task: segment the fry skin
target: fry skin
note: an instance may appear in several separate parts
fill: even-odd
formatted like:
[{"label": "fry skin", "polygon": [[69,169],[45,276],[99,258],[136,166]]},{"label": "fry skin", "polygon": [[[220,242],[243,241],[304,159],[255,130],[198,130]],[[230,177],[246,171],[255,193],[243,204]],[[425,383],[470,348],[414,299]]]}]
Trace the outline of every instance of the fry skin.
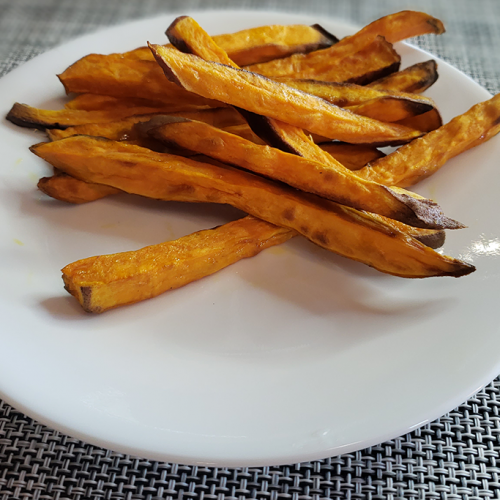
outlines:
[{"label": "fry skin", "polygon": [[[234,33],[213,36],[215,43],[226,52],[234,63],[240,66],[254,64],[288,56],[295,53],[306,53],[328,47],[338,42],[337,38],[317,23],[311,26],[297,25],[270,25],[247,29]],[[132,59],[155,60],[147,47],[141,47],[132,51],[122,54],[123,58]]]},{"label": "fry skin", "polygon": [[[151,131],[153,138],[207,155],[223,162],[239,166],[273,179],[278,180],[298,189],[315,194],[357,209],[379,214],[414,226],[435,229],[464,227],[444,216],[439,207],[427,200],[412,199],[409,203],[404,195],[397,194],[386,187],[375,183],[364,182],[309,140],[310,148],[305,153],[304,157],[281,151],[277,149],[255,144],[243,138],[200,122],[184,120],[163,125]],[[300,133],[299,142],[306,142],[307,138],[301,130],[291,126],[290,134],[295,136]],[[280,128],[286,132],[287,124],[279,123]],[[313,157],[311,151],[316,152],[319,156]]]},{"label": "fry skin", "polygon": [[88,93],[78,95],[65,103],[64,107],[67,109],[84,110],[88,111],[99,110],[104,110],[120,108],[140,107],[159,108],[166,106],[163,102],[139,98],[120,98],[106,95],[94,94],[89,94]]},{"label": "fry skin", "polygon": [[355,145],[339,142],[327,142],[323,143],[319,143],[318,146],[333,157],[345,167],[353,171],[358,170],[367,164],[385,156],[383,152],[374,147],[363,145]]},{"label": "fry skin", "polygon": [[500,94],[497,95],[488,100],[475,105],[465,113],[454,118],[449,122],[438,129],[427,134],[421,138],[366,166],[356,172],[358,176],[387,185],[405,187],[411,186],[433,174],[438,170],[450,159],[459,154],[488,140],[500,131]]},{"label": "fry skin", "polygon": [[[112,187],[83,181],[63,173],[59,173],[50,177],[45,177],[40,180],[38,187],[46,194],[51,197],[60,201],[75,204],[80,204],[95,201],[110,195],[122,193],[122,191]],[[445,230],[422,229],[409,226],[394,220],[371,214],[371,217],[376,220],[380,220],[384,223],[414,238],[433,249],[438,248],[444,244],[445,238]],[[194,196],[190,201],[195,203],[204,200],[199,200]]]},{"label": "fry skin", "polygon": [[421,135],[419,132],[400,125],[384,123],[360,116],[332,105],[323,100],[297,90],[278,82],[274,82],[259,75],[220,64],[205,61],[193,55],[181,53],[177,50],[151,45],[151,49],[164,71],[166,76],[190,91],[206,96],[210,96],[232,105],[288,123],[326,137],[352,143],[393,144],[401,144]]},{"label": "fry skin", "polygon": [[80,180],[61,172],[53,176],[41,178],[38,183],[37,186],[42,192],[51,197],[58,200],[74,204],[82,204],[97,200],[112,195],[117,194],[121,191],[109,186],[97,184],[90,184]]},{"label": "fry skin", "polygon": [[214,126],[223,128],[236,125],[244,124],[245,122],[239,113],[232,108],[213,108],[201,110],[188,110],[171,113],[167,115],[161,114],[148,114],[132,116],[116,121],[86,124],[69,127],[62,129],[51,129],[46,131],[51,140],[55,140],[79,134],[103,137],[114,140],[137,140],[143,138],[143,133],[137,124],[143,122],[148,122],[157,126],[161,125],[164,120],[172,120],[172,117],[182,117],[204,122]]},{"label": "fry skin", "polygon": [[300,65],[294,66],[295,61],[288,67],[275,71],[262,70],[261,66],[278,64],[277,60],[261,65],[246,66],[245,69],[274,79],[278,79],[286,77],[300,79],[313,79],[318,81],[341,82],[346,82],[365,85],[399,70],[401,58],[390,43],[382,37],[376,37],[375,39],[366,41],[364,45],[357,47],[355,51],[347,51],[337,58],[332,58],[330,53],[326,51],[318,51],[313,64],[306,69],[301,69]]},{"label": "fry skin", "polygon": [[161,102],[165,105],[186,106],[203,106],[220,107],[221,103],[205,99],[182,89],[178,86],[166,81],[162,71],[154,61],[128,60],[117,54],[108,55],[90,54],[76,62],[58,76],[65,89],[66,93],[85,93],[114,96],[120,98],[137,98]]},{"label": "fry skin", "polygon": [[[179,110],[179,107],[171,106],[165,106],[161,108],[138,107],[130,108],[119,108],[103,110],[92,110],[92,111],[68,109],[54,110],[47,110],[34,108],[25,104],[15,103],[7,115],[6,119],[19,126],[43,130],[48,129],[63,129],[80,125],[111,122],[120,120],[124,118],[136,115],[159,113],[171,113]],[[182,105],[180,109],[186,109]]]},{"label": "fry skin", "polygon": [[397,91],[381,91],[365,86],[347,83],[329,82],[323,82],[315,80],[305,80],[290,78],[278,78],[279,81],[299,90],[316,96],[338,106],[343,107],[361,115],[387,122],[398,121],[419,115],[435,109],[435,104],[430,98]]},{"label": "fry skin", "polygon": [[295,230],[320,246],[343,256],[362,262],[383,272],[403,277],[460,276],[473,272],[475,268],[471,265],[435,252],[413,238],[356,210],[310,195],[295,190],[249,173],[226,167],[210,165],[171,155],[152,152],[140,147],[104,139],[81,136],[73,136],[59,141],[36,144],[30,151],[67,173],[84,181],[108,185],[127,192],[157,199],[181,201],[189,201],[195,196],[200,201],[229,204],[253,216],[274,224]]},{"label": "fry skin", "polygon": [[335,81],[334,79],[320,77],[324,72],[324,65],[337,66],[344,59],[358,52],[378,36],[382,36],[390,44],[411,37],[428,33],[439,34],[444,33],[444,27],[441,21],[424,13],[411,11],[403,11],[380,18],[365,27],[353,35],[345,38],[331,47],[306,54],[297,54],[289,57],[260,64],[252,65],[247,68],[251,71],[272,77],[279,76],[293,76],[297,78],[311,78]]},{"label": "fry skin", "polygon": [[[243,112],[254,132],[259,133],[257,122],[264,121],[264,126],[274,132],[273,136],[287,144],[292,140],[295,146],[288,150],[284,150],[304,157],[307,163],[292,167],[301,160],[290,157],[272,149],[256,146],[200,123],[180,121],[151,131],[156,138],[171,140],[174,131],[173,142],[177,145],[203,153],[220,160],[238,165],[250,170],[287,183],[297,188],[341,202],[347,205],[377,213],[408,223],[421,226],[423,222],[419,216],[418,225],[401,214],[407,210],[401,208],[401,195],[396,200],[391,197],[392,191],[375,194],[380,186],[363,186],[359,194],[360,181],[333,158],[306,137],[301,129],[270,118],[256,116],[246,111]],[[193,18],[183,16],[176,19],[167,30],[167,35],[174,46],[185,52],[192,53],[204,59],[236,67],[228,56],[198,24]],[[365,101],[359,100],[358,105],[370,105],[376,98],[369,89],[345,85],[338,88],[346,94],[351,93],[365,95]],[[307,81],[308,86],[324,88],[324,84]],[[319,170],[315,161],[322,163],[326,171]],[[389,204],[382,203],[383,209],[378,203],[382,198],[387,200]],[[424,112],[434,107],[430,100],[431,104],[420,111]],[[276,163],[277,169],[273,164],[273,156],[277,156]],[[350,197],[351,191],[358,192],[357,196]],[[335,180],[329,183],[328,176],[332,176]],[[411,200],[411,206],[419,202],[415,200]],[[421,201],[428,206],[429,200]],[[370,96],[372,100],[366,100],[366,95]],[[386,212],[388,205],[393,207]],[[363,200],[369,202],[363,206]],[[438,219],[443,220],[441,213]],[[291,169],[286,168],[290,163]],[[223,147],[217,148],[220,143]]]},{"label": "fry skin", "polygon": [[397,91],[412,93],[422,93],[435,83],[438,78],[437,68],[437,64],[433,59],[425,62],[415,64],[403,70],[399,71],[380,79],[374,81],[368,84],[368,87],[378,90]]},{"label": "fry skin", "polygon": [[65,289],[78,300],[85,311],[92,313],[101,313],[109,309],[137,302],[157,296],[169,290],[178,288],[212,274],[244,258],[251,257],[272,246],[283,243],[297,234],[292,230],[276,226],[250,216],[212,229],[197,232],[172,241],[146,247],[140,250],[86,258],[65,266],[62,270]]}]

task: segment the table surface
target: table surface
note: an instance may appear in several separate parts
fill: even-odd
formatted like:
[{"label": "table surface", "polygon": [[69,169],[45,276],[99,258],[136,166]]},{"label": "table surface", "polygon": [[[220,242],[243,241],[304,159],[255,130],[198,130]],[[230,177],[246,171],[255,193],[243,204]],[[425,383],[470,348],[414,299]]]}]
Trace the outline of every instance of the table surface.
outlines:
[{"label": "table surface", "polygon": [[[0,400],[0,499],[109,499],[204,498],[223,500],[239,498],[292,499],[325,498],[441,498],[455,499],[500,498],[500,417],[500,378],[497,378],[475,396],[441,418],[407,435],[357,452],[319,461],[282,466],[227,469],[156,462],[103,449],[70,437],[40,424]],[[131,20],[150,17],[162,13],[212,9],[252,9],[282,11],[318,16],[318,21],[327,16],[361,26],[391,12],[406,9],[422,10],[443,20],[447,28],[446,37],[418,37],[411,42],[456,66],[492,93],[500,92],[500,3],[496,0],[416,0],[412,2],[391,0],[308,0],[243,0],[236,2],[228,0],[106,0],[0,0],[0,77],[20,64],[49,49],[81,35]]]}]

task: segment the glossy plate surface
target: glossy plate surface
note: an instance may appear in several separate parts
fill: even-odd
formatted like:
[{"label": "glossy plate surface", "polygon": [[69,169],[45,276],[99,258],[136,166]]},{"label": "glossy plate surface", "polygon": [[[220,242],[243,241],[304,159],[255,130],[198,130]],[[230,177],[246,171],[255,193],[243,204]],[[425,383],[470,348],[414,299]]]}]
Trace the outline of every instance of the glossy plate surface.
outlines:
[{"label": "glossy plate surface", "polygon": [[[444,252],[476,264],[478,270],[469,277],[413,280],[390,277],[320,249],[299,238],[232,266],[216,275],[143,303],[94,316],[85,313],[63,289],[59,270],[69,262],[93,255],[136,249],[226,222],[241,215],[227,207],[158,202],[122,195],[83,206],[70,206],[48,199],[36,190],[37,179],[52,170],[27,150],[31,144],[44,140],[43,134],[13,126],[4,120],[1,125],[2,172],[0,176],[0,245],[2,285],[0,289],[0,396],[17,408],[58,430],[104,447],[153,459],[193,464],[228,466],[282,464],[327,457],[372,445],[414,429],[454,408],[500,373],[500,344],[498,307],[500,234],[498,185],[500,145],[498,138],[449,162],[439,173],[417,187],[417,192],[437,200],[447,214],[467,224],[470,228],[449,233]],[[0,80],[0,111],[3,117],[15,101],[48,108],[63,104],[63,90],[55,75],[86,53],[126,51],[149,41],[163,44],[165,29],[175,16],[167,16],[108,29],[64,45],[23,65]],[[208,12],[191,14],[213,35],[259,25],[320,22],[339,37],[354,29],[334,20],[265,12]],[[445,62],[439,62],[440,80],[426,93],[436,100],[446,122],[490,94]],[[404,66],[433,57],[417,49],[399,43]]]}]

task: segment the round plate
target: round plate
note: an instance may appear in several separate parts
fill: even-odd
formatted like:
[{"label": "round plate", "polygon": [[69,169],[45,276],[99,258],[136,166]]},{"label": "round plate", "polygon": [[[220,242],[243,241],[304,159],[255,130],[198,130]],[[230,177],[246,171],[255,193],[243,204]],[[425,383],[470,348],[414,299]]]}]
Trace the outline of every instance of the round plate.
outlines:
[{"label": "round plate", "polygon": [[[59,270],[68,263],[92,255],[130,250],[171,239],[237,218],[242,214],[228,207],[159,202],[125,195],[73,207],[47,198],[35,189],[38,178],[51,172],[51,168],[28,151],[29,145],[46,139],[43,134],[16,127],[4,120],[1,125],[2,171],[0,179],[1,331],[0,394],[7,402],[49,426],[91,443],[126,453],[164,461],[221,466],[258,466],[318,459],[359,449],[401,435],[442,415],[472,395],[500,372],[500,342],[498,314],[500,231],[498,194],[500,143],[497,138],[452,160],[416,190],[437,200],[447,213],[470,227],[449,234],[443,252],[474,263],[478,270],[468,277],[407,280],[388,276],[323,250],[299,238],[238,263],[210,277],[143,303],[97,315],[85,314],[74,299],[64,292]],[[150,42],[163,43],[165,29],[175,16],[167,16],[108,29],[56,48],[11,72],[0,81],[0,110],[4,117],[15,100],[46,108],[62,105],[64,92],[55,75],[86,53],[124,51]],[[458,70],[439,60],[440,78],[427,94],[437,101],[445,121],[490,95]],[[192,14],[212,35],[264,24],[315,23],[318,19],[280,13],[223,11]],[[408,45],[397,44],[405,66],[433,57]],[[321,24],[340,37],[353,32],[353,28],[322,17]]]}]

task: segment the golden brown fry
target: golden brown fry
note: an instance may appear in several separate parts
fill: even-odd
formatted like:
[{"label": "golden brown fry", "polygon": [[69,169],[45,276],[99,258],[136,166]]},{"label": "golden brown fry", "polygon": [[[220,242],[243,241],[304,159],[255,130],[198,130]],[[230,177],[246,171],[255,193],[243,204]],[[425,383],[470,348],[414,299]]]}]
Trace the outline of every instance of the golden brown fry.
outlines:
[{"label": "golden brown fry", "polygon": [[384,37],[387,42],[392,43],[411,37],[428,33],[441,34],[445,29],[440,21],[424,13],[409,11],[401,11],[381,18],[364,27],[354,35],[345,38],[331,47],[306,54],[296,54],[286,58],[249,66],[247,69],[268,76],[293,76],[297,78],[312,78],[336,81],[344,81],[333,78],[317,78],[318,74],[325,65],[336,66],[344,59],[358,52],[378,36]]},{"label": "golden brown fry", "polygon": [[368,84],[371,89],[382,90],[392,91],[394,90],[411,93],[419,93],[423,92],[436,82],[438,77],[437,68],[437,64],[433,59],[429,61],[418,63],[403,70],[399,71],[380,79],[374,81]]},{"label": "golden brown fry", "polygon": [[75,135],[81,134],[85,135],[105,137],[114,140],[133,140],[139,137],[134,131],[134,125],[142,121],[150,121],[155,115],[149,114],[141,115],[128,117],[115,121],[77,125],[63,129],[52,129],[47,131],[50,140],[56,140]]},{"label": "golden brown fry", "polygon": [[127,97],[120,98],[106,95],[92,94],[81,94],[68,101],[65,105],[66,109],[84,110],[88,111],[99,110],[104,110],[120,108],[132,108],[136,107],[159,108],[165,108],[165,104],[160,101],[155,101],[146,99]]},{"label": "golden brown fry", "polygon": [[243,125],[238,125],[226,127],[225,126],[223,130],[228,133],[235,135],[252,142],[259,145],[265,145],[265,143],[260,137],[256,135],[248,125],[249,124],[241,124]]},{"label": "golden brown fry", "polygon": [[173,105],[181,109],[186,106],[204,106],[221,107],[220,103],[194,95],[165,80],[162,70],[158,66],[155,61],[127,60],[119,54],[105,55],[91,54],[77,61],[58,76],[67,93],[85,93],[107,95],[122,98],[138,98],[161,102],[168,105]]},{"label": "golden brown fry", "polygon": [[355,171],[376,160],[385,156],[383,152],[372,146],[360,145],[356,145],[339,142],[325,142],[317,144],[319,147],[328,153],[344,166],[349,169]]},{"label": "golden brown fry", "polygon": [[397,122],[402,123],[404,120],[412,118],[433,109],[431,105],[425,103],[392,97],[381,97],[363,103],[350,106],[345,106],[345,108],[357,114],[386,122]]},{"label": "golden brown fry", "polygon": [[280,227],[248,216],[242,219],[211,229],[197,232],[172,241],[146,247],[136,251],[86,258],[68,265],[62,269],[64,283],[67,291],[76,298],[87,312],[100,313],[112,308],[137,302],[157,296],[169,290],[178,288],[212,274],[244,258],[251,257],[272,246],[283,243],[297,234],[294,230]]},{"label": "golden brown fry", "polygon": [[440,20],[422,12],[412,11],[406,10],[385,16],[369,24],[364,27],[354,35],[341,42],[346,44],[350,43],[349,38],[365,38],[374,37],[378,35],[384,36],[389,43],[394,43],[409,38],[426,34],[441,34],[445,32],[444,25]]},{"label": "golden brown fry", "polygon": [[[329,184],[324,182],[327,175],[339,176],[331,185],[343,185],[347,179],[347,184],[358,187],[359,181],[331,156],[307,138],[301,129],[267,117],[261,117],[245,111],[244,114],[254,130],[259,129],[258,122],[264,122],[263,130],[272,129],[273,138],[290,147],[283,150],[323,164],[329,172],[318,172],[323,175],[314,183],[314,166],[310,163],[293,169],[300,175],[294,176],[287,167],[287,159],[292,163],[298,159],[288,157],[278,158],[282,154],[276,151],[278,168],[265,163],[273,158],[267,158],[272,150],[260,148],[264,152],[259,159],[259,148],[253,148],[249,143],[245,148],[245,141],[230,140],[231,136],[226,133],[212,135],[210,127],[193,123],[195,129],[186,131],[190,137],[202,136],[199,141],[188,141],[180,146],[203,152],[220,160],[231,162],[248,169],[285,182],[297,187],[335,200],[340,195],[339,190],[331,188]],[[338,101],[340,93],[345,103],[349,102],[365,108],[357,110],[359,114],[376,113],[376,110],[382,108],[380,100],[396,99],[402,103],[404,113],[397,114],[397,106],[385,104],[384,115],[387,121],[400,119],[433,109],[434,105],[431,99],[424,103],[424,99],[416,99],[400,93],[397,97],[357,86],[328,84],[307,80],[300,83],[308,89],[298,87],[302,90],[320,89],[322,93],[329,92],[336,87]],[[174,46],[184,52],[195,54],[203,59],[237,67],[228,56],[198,24],[193,18],[183,16],[176,19],[167,30],[167,35]],[[221,140],[225,145],[222,152],[214,155],[203,137]],[[433,234],[423,236],[435,244],[442,241]],[[241,132],[249,129],[239,126],[237,130],[231,130],[245,139]],[[366,192],[374,195],[375,186],[364,186]],[[251,133],[247,140],[257,143],[255,135]],[[150,130],[163,138],[161,130]],[[392,204],[401,205],[400,199],[392,200]],[[234,146],[233,154],[227,150],[229,145]],[[418,109],[413,105],[416,101],[420,105]],[[367,206],[374,207],[372,199]],[[198,147],[190,148],[193,143]],[[177,136],[182,135],[182,129]],[[346,189],[345,195],[350,192]]]},{"label": "golden brown fry", "polygon": [[401,124],[421,131],[426,133],[437,129],[443,125],[442,117],[436,107],[431,110],[419,115],[406,118],[397,122]]},{"label": "golden brown fry", "polygon": [[404,187],[411,186],[431,175],[444,165],[449,159],[465,151],[486,141],[499,132],[500,128],[500,93],[492,98],[474,106],[465,113],[454,118],[450,122],[392,153],[357,171],[356,174],[365,179],[373,180],[382,184]]},{"label": "golden brown fry", "polygon": [[195,196],[200,201],[231,204],[249,214],[274,224],[296,230],[318,245],[336,253],[364,263],[386,273],[404,277],[461,276],[474,271],[474,267],[458,260],[441,255],[414,239],[380,222],[376,222],[362,212],[310,195],[305,194],[246,172],[195,162],[185,158],[152,152],[139,147],[105,139],[80,136],[73,136],[59,141],[37,144],[31,148],[32,152],[69,174],[86,181],[109,185],[124,191],[157,199],[189,201]]},{"label": "golden brown fry", "polygon": [[[410,205],[400,197],[393,198],[393,193],[382,190],[376,185],[364,185],[343,166],[306,137],[302,129],[270,118],[256,117],[250,113],[250,124],[254,131],[258,132],[253,124],[261,118],[266,124],[284,144],[294,143],[289,151],[303,157],[306,161],[302,166],[298,159],[268,148],[254,146],[244,139],[240,140],[228,133],[217,130],[200,122],[185,122],[179,121],[152,131],[156,138],[170,140],[174,137],[173,144],[203,153],[222,161],[235,164],[247,169],[284,182],[304,191],[311,192],[356,208],[382,214],[410,224],[427,227],[429,201],[422,202],[422,207],[415,208],[417,201],[412,199]],[[234,67],[236,66],[228,56],[198,24],[193,18],[183,16],[176,19],[167,30],[167,35],[174,46],[186,52],[194,54],[206,60],[214,61]],[[372,104],[373,99],[362,103],[366,106]],[[327,176],[333,177],[333,182],[329,183]],[[213,139],[209,144],[206,139]],[[442,220],[442,213],[437,216]],[[429,106],[425,106],[425,110],[429,110]],[[365,196],[359,195],[360,190]],[[364,94],[371,94],[369,90]]]},{"label": "golden brown fry", "polygon": [[396,121],[425,113],[435,108],[435,103],[430,98],[408,93],[395,91],[381,91],[365,86],[348,83],[330,82],[325,82],[314,80],[297,79],[285,77],[277,80],[304,92],[314,95],[340,107],[344,107],[358,114],[383,121]]},{"label": "golden brown fry", "polygon": [[[263,62],[274,59],[288,56],[295,53],[306,53],[328,47],[339,41],[336,37],[317,24],[311,26],[297,25],[270,25],[247,29],[235,33],[219,35],[213,37],[216,44],[228,54],[232,61],[241,66]],[[140,59],[153,61],[154,59],[148,47],[142,47],[123,54],[124,59]]]},{"label": "golden brown fry", "polygon": [[[51,197],[61,201],[73,204],[80,204],[90,202],[115,194],[123,192],[115,188],[99,184],[85,182],[75,178],[66,174],[61,173],[40,180],[39,187],[44,193]],[[445,234],[444,230],[436,230],[417,228],[409,226],[394,220],[371,214],[374,220],[381,220],[386,224],[418,240],[431,248],[438,248],[444,244]],[[194,197],[189,201],[194,202],[201,201]],[[196,159],[201,162],[201,158],[191,157]]]},{"label": "golden brown fry", "polygon": [[[105,137],[114,140],[136,140],[144,138],[144,132],[135,125],[142,122],[148,122],[153,126],[159,126],[165,118],[164,114],[146,114],[128,117],[117,121],[98,123],[94,123],[69,127],[65,129],[57,129],[47,130],[47,134],[51,140],[55,140],[79,134]],[[235,125],[240,125],[245,123],[240,114],[232,108],[227,107],[225,108],[213,108],[201,110],[187,110],[168,114],[166,119],[171,120],[173,116],[183,117],[200,121],[222,128]]]},{"label": "golden brown fry", "polygon": [[[445,216],[437,205],[429,200],[407,199],[410,195],[395,193],[384,186],[374,183],[366,183],[340,164],[324,151],[307,138],[301,130],[283,123],[279,124],[279,132],[285,140],[291,142],[292,137],[298,145],[300,155],[287,153],[274,148],[255,144],[243,138],[200,122],[186,120],[173,122],[151,130],[154,138],[209,156],[226,163],[235,165],[285,183],[298,189],[315,194],[357,209],[375,213],[418,227],[437,229],[447,228],[451,229],[463,226]],[[307,142],[309,147],[303,148]]]},{"label": "golden brown fry", "polygon": [[90,111],[69,109],[51,110],[38,109],[21,103],[15,103],[9,112],[6,118],[14,124],[24,127],[35,128],[43,130],[48,129],[63,129],[80,125],[111,122],[117,121],[130,116],[157,113],[165,113],[174,112],[180,109],[169,105],[162,108],[135,107],[133,108],[120,108]]},{"label": "golden brown fry", "polygon": [[388,124],[360,116],[332,105],[321,99],[304,93],[278,82],[274,82],[259,75],[220,64],[205,61],[195,56],[159,46],[150,46],[167,76],[185,88],[207,97],[211,96],[229,104],[297,126],[326,137],[354,143],[391,144],[400,144],[419,136],[421,133],[400,125]]},{"label": "golden brown fry", "polygon": [[62,172],[50,177],[45,177],[40,179],[37,186],[42,192],[51,197],[58,200],[74,204],[81,204],[97,200],[120,192],[120,190],[109,186],[92,183],[87,183]]},{"label": "golden brown fry", "polygon": [[205,60],[216,62],[234,67],[238,67],[236,63],[230,58],[225,50],[218,46],[216,42],[206,33],[194,19],[188,16],[180,16],[173,21],[166,31],[166,34],[173,46],[182,52],[196,55]]},{"label": "golden brown fry", "polygon": [[289,67],[282,68],[278,71],[274,72],[267,69],[263,70],[262,65],[275,63],[274,61],[260,65],[248,66],[244,69],[275,79],[283,78],[312,79],[319,81],[346,82],[364,85],[399,70],[401,58],[394,48],[382,36],[369,41],[353,53],[349,52],[337,59],[333,59],[329,53],[323,51],[314,59],[314,64],[306,69],[301,69],[300,65],[295,68],[293,60]]}]

